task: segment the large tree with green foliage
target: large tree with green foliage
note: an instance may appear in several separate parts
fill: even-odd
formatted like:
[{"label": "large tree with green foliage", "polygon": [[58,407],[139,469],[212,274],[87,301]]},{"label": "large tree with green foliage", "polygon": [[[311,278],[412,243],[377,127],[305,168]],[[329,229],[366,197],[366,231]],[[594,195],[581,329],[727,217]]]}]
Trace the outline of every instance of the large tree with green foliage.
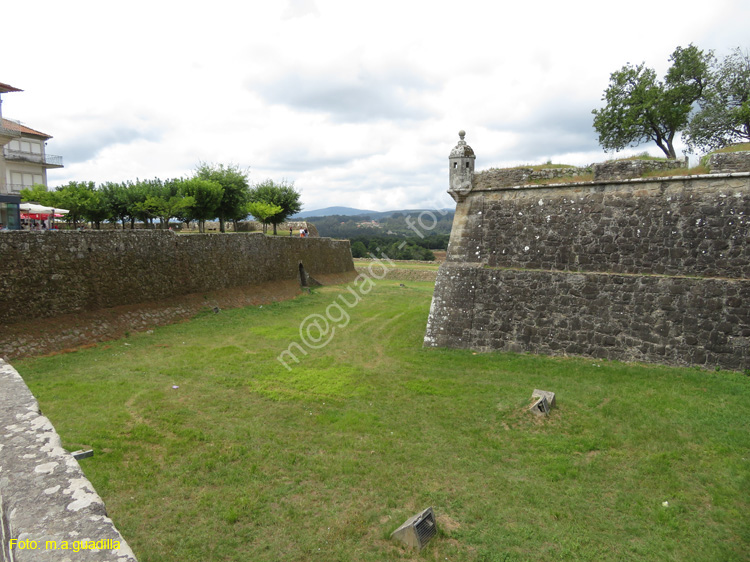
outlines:
[{"label": "large tree with green foliage", "polygon": [[78,222],[86,218],[87,213],[91,210],[91,200],[95,191],[95,186],[94,182],[80,182],[72,181],[67,184],[49,193],[52,200],[47,202],[48,205],[68,210],[69,212],[65,217],[66,222],[72,223],[74,229],[78,227]]},{"label": "large tree with green foliage", "polygon": [[356,241],[351,244],[351,253],[354,258],[363,258],[368,256],[368,252],[367,248],[362,241]]},{"label": "large tree with green foliage", "polygon": [[35,184],[28,188],[23,188],[20,192],[20,197],[23,202],[35,202],[42,205],[47,205],[47,201],[51,201],[50,193],[46,185],[40,184]]},{"label": "large tree with green foliage", "polygon": [[710,84],[699,103],[700,109],[693,117],[685,131],[687,144],[692,148],[697,148],[705,151],[720,148],[738,142],[750,142],[750,53],[737,47],[728,55],[716,69]]},{"label": "large tree with green foliage", "polygon": [[264,233],[266,232],[269,218],[278,214],[284,210],[280,206],[260,201],[256,201],[247,204],[246,211],[262,224]]},{"label": "large tree with green foliage", "polygon": [[158,193],[158,189],[162,181],[156,178],[153,180],[143,180],[137,179],[130,186],[128,190],[128,208],[131,218],[131,228],[134,227],[135,219],[151,226],[153,219],[156,215],[152,212],[152,208],[146,203],[148,199]]},{"label": "large tree with green foliage", "polygon": [[238,165],[210,164],[201,162],[195,170],[196,177],[217,183],[224,189],[221,201],[217,209],[221,232],[225,232],[225,221],[232,220],[237,231],[237,221],[245,218],[247,214],[245,207],[249,200],[249,185],[247,177],[249,172],[241,169]]},{"label": "large tree with green foliage", "polygon": [[170,179],[157,184],[153,184],[145,200],[140,204],[147,212],[160,220],[160,228],[164,229],[169,227],[169,222],[172,218],[181,217],[183,210],[188,209],[194,205],[195,201],[193,197],[187,196],[181,192],[181,180]]},{"label": "large tree with green foliage", "polygon": [[108,220],[114,223],[120,221],[124,230],[126,222],[130,217],[128,206],[128,184],[124,183],[107,182],[99,185],[99,191],[101,192],[108,215]]},{"label": "large tree with green foliage", "polygon": [[711,51],[706,53],[691,44],[687,48],[677,47],[670,57],[671,65],[663,81],[656,78],[656,72],[644,63],[634,66],[629,63],[610,75],[610,83],[604,94],[605,107],[593,110],[595,128],[599,135],[599,143],[606,151],[613,150],[617,151],[649,141],[655,142],[668,158],[675,159],[674,136],[686,126],[694,103],[701,99],[710,79],[710,68],[713,58]]},{"label": "large tree with green foliage", "polygon": [[277,183],[270,179],[268,179],[263,182],[259,183],[250,190],[249,197],[250,202],[262,202],[280,207],[281,211],[267,218],[268,223],[273,225],[273,234],[277,235],[277,226],[287,220],[287,218],[301,211],[302,209],[302,204],[300,200],[301,194],[295,190],[293,182],[282,181]]},{"label": "large tree with green foliage", "polygon": [[91,222],[97,230],[101,229],[101,222],[111,218],[110,212],[107,206],[106,197],[101,190],[93,189],[92,188],[86,201],[85,208],[83,214],[84,219]]},{"label": "large tree with green foliage", "polygon": [[215,182],[195,177],[187,179],[179,180],[179,185],[180,193],[185,197],[191,198],[192,204],[186,206],[181,210],[186,220],[198,220],[199,232],[205,232],[205,221],[216,217],[218,208],[221,202],[223,194],[223,187]]}]

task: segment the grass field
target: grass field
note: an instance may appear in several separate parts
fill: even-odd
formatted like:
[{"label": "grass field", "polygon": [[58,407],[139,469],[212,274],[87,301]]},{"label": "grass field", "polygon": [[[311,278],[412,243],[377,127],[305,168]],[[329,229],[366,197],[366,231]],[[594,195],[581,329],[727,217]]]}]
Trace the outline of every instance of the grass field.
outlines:
[{"label": "grass field", "polygon": [[[320,314],[346,291],[344,286],[320,288],[289,302],[201,315],[193,320],[73,353],[14,362],[70,450],[93,446],[96,456],[80,462],[141,562],[446,560],[455,561],[572,560],[747,560],[750,543],[750,377],[739,373],[643,366],[587,360],[421,348],[433,284],[383,281],[348,312],[350,321],[340,320],[327,346],[308,350],[289,371],[275,358],[293,342],[300,342],[299,323],[310,314]],[[389,540],[390,533],[412,514],[433,505],[440,532],[421,553],[414,553]],[[547,419],[526,412],[533,388],[556,391],[558,406]]]},{"label": "grass field", "polygon": [[[436,271],[439,269],[440,263],[436,262],[421,262],[417,261],[413,262],[403,261],[390,263],[398,264],[394,267],[398,270],[411,270]],[[366,267],[374,262],[370,259],[357,258],[353,260],[356,267]]]}]

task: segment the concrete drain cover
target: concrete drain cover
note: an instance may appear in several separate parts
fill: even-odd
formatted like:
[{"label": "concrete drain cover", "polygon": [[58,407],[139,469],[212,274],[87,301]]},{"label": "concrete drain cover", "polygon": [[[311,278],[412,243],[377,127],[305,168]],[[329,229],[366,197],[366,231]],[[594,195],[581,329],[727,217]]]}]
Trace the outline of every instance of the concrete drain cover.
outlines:
[{"label": "concrete drain cover", "polygon": [[391,534],[391,538],[399,540],[411,547],[417,548],[420,550],[437,534],[437,528],[432,506],[409,518],[397,529]]},{"label": "concrete drain cover", "polygon": [[553,392],[535,389],[532,394],[532,399],[533,403],[530,408],[530,411],[537,415],[548,415],[551,408],[555,406],[555,393]]}]

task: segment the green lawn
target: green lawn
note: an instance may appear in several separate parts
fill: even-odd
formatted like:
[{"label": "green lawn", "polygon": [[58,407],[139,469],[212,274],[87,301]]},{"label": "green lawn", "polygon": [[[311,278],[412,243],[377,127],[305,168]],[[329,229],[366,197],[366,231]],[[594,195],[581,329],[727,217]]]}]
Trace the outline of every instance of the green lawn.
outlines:
[{"label": "green lawn", "polygon": [[[321,314],[343,294],[353,301],[345,286],[321,288],[292,301],[202,315],[193,320],[74,353],[14,362],[69,448],[94,447],[95,456],[80,462],[141,562],[446,560],[455,561],[563,560],[747,561],[750,544],[750,378],[744,374],[507,354],[477,354],[467,351],[425,349],[421,347],[433,284],[382,281],[351,310],[349,325],[337,328],[328,345],[302,356],[289,372],[275,358],[293,342],[300,343],[299,322],[310,314]],[[420,554],[412,553],[387,538],[407,517],[428,506],[434,506],[440,533]],[[556,391],[558,405],[545,420],[526,411],[533,388]],[[329,317],[342,317],[334,306]]]},{"label": "green lawn", "polygon": [[[392,262],[396,264],[395,268],[399,270],[407,269],[408,270],[415,270],[436,271],[439,269],[440,263],[436,262],[423,262],[415,261],[411,262],[407,261]],[[353,260],[356,267],[366,267],[373,263],[373,259],[355,258]],[[385,263],[390,263],[385,260],[382,261]]]}]

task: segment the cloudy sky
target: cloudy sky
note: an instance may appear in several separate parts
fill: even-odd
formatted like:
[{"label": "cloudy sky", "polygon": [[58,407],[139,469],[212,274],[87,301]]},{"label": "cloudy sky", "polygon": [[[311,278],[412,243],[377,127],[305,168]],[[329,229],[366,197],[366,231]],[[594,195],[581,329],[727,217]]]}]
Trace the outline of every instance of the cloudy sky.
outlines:
[{"label": "cloudy sky", "polygon": [[[663,76],[674,47],[693,44],[722,56],[735,46],[750,47],[750,1],[734,0],[664,2],[637,0],[620,3],[598,1],[382,0],[367,3],[354,0],[199,1],[133,0],[123,2],[38,0],[3,4],[0,80],[25,91],[3,95],[3,115],[53,136],[46,151],[64,158],[65,168],[48,172],[51,186],[74,180],[107,181],[188,176],[199,162],[236,164],[249,170],[252,184],[268,178],[293,181],[302,194],[305,210],[342,205],[374,210],[453,206],[447,194],[447,157],[462,128],[477,155],[477,169],[552,161],[580,165],[605,159],[592,126],[591,110],[599,106],[611,72],[625,64],[645,62]],[[658,148],[645,145],[634,151],[658,154]]]}]

